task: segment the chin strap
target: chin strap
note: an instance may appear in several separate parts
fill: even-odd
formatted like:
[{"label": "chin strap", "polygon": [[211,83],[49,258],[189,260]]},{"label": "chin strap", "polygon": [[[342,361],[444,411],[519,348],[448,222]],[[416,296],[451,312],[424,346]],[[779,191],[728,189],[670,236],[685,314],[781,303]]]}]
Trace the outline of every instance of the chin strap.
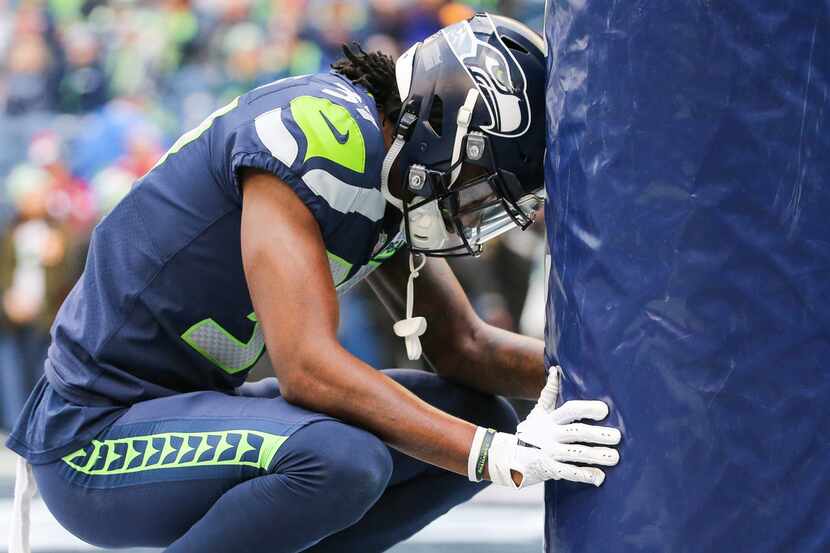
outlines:
[{"label": "chin strap", "polygon": [[474,87],[469,89],[463,106],[458,110],[456,131],[453,148],[451,163],[451,167],[456,167],[452,171],[450,185],[454,184],[460,173],[462,165],[458,162],[461,158],[461,148],[463,140],[466,136],[472,117],[474,108],[479,95],[478,88]]},{"label": "chin strap", "polygon": [[406,139],[402,135],[398,134],[386,155],[382,164],[381,177],[381,191],[386,201],[395,207],[403,213],[404,209],[402,200],[394,196],[390,191],[388,185],[389,176],[392,168],[403,147],[406,143]]},{"label": "chin strap", "polygon": [[16,467],[16,475],[13,505],[11,516],[9,536],[9,553],[30,553],[30,518],[31,502],[37,488],[29,463],[22,457],[18,457]]},{"label": "chin strap", "polygon": [[[393,330],[398,337],[404,338],[408,359],[413,360],[421,359],[422,348],[419,337],[426,332],[427,324],[425,317],[413,317],[414,301],[414,279],[419,276],[419,272],[424,266],[426,262],[426,256],[422,256],[419,265],[415,266],[414,254],[410,253],[409,261],[410,273],[407,284],[406,299],[406,318],[397,322],[393,326]],[[381,173],[381,191],[387,202],[394,206],[406,216],[402,200],[394,196],[389,190],[388,183],[390,172],[396,160],[407,141],[405,130],[404,133],[398,133],[383,161]],[[401,226],[405,224],[402,219]]]},{"label": "chin strap", "polygon": [[[413,317],[414,301],[414,280],[419,276],[419,272],[425,265],[427,256],[422,256],[419,265],[415,266],[414,254],[410,253],[409,263],[410,273],[407,284],[406,318],[395,323],[392,328],[397,336],[404,338],[408,359],[413,360],[421,359],[422,351],[420,339],[427,329],[427,320],[423,317]],[[381,191],[387,202],[402,212],[404,217],[408,216],[404,208],[403,201],[392,194],[388,186],[389,175],[394,164],[410,135],[411,127],[418,119],[412,114],[405,113],[401,120],[396,136],[383,161],[381,173]],[[479,96],[478,88],[474,87],[469,89],[463,105],[458,111],[457,125],[452,154],[451,166],[455,166],[451,176],[451,185],[460,174],[461,164],[457,163],[461,158],[461,148],[472,118],[474,108]],[[421,213],[421,219],[429,214],[429,222],[443,225],[437,210],[437,204],[433,204],[436,214]]]},{"label": "chin strap", "polygon": [[410,253],[409,261],[410,273],[407,284],[406,299],[406,318],[397,322],[393,325],[393,330],[398,337],[404,338],[407,354],[409,360],[415,360],[420,359],[422,352],[422,348],[419,337],[424,334],[427,328],[427,321],[423,316],[413,317],[414,301],[414,281],[419,275],[419,271],[425,266],[426,260],[426,256],[422,256],[419,264],[415,267],[415,254]]}]

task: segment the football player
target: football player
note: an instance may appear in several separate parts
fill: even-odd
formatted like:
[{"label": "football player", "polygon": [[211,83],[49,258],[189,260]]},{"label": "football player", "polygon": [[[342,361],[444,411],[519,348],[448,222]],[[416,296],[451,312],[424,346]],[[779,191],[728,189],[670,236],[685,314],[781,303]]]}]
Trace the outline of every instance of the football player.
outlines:
[{"label": "football player", "polygon": [[[18,505],[25,503],[34,479],[56,519],[78,538],[102,547],[159,546],[170,552],[377,552],[399,543],[491,482],[514,488],[558,478],[600,486],[605,476],[599,466],[617,463],[618,430],[575,422],[603,419],[609,411],[602,401],[574,401],[555,409],[558,373],[545,374],[542,342],[488,326],[479,319],[442,256],[478,254],[484,243],[508,230],[531,224],[543,184],[545,51],[540,36],[515,20],[479,13],[416,44],[397,61],[350,46],[329,73],[283,79],[238,97],[181,137],[94,231],[84,273],[57,315],[45,371],[7,443],[20,456]],[[398,321],[394,326],[412,359],[424,352],[435,371],[375,370],[346,351],[337,341],[338,297],[364,278]],[[540,400],[517,432],[514,410],[495,394]],[[266,350],[278,378],[245,384],[247,373]]]}]

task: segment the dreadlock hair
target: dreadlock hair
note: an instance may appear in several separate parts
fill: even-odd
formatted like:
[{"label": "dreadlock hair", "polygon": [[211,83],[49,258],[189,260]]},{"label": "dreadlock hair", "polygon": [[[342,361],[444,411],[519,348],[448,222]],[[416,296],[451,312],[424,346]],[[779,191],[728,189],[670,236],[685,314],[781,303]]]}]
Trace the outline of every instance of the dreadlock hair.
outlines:
[{"label": "dreadlock hair", "polygon": [[401,100],[396,84],[395,63],[391,57],[379,51],[366,53],[356,41],[349,44],[343,44],[342,49],[345,56],[331,65],[334,71],[344,76],[357,85],[363,86],[374,98],[377,108],[394,122],[401,107]]}]

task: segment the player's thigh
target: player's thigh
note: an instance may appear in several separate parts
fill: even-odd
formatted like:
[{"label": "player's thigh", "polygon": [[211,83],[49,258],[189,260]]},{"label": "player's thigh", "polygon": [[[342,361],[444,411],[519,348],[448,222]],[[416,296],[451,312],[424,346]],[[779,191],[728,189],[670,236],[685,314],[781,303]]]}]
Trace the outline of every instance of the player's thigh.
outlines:
[{"label": "player's thigh", "polygon": [[91,443],[55,463],[35,467],[35,475],[45,501],[60,522],[81,539],[100,546],[165,546],[180,536],[207,512],[224,493],[239,483],[268,473],[277,458],[277,453],[293,433],[310,423],[330,418],[289,404],[282,398],[270,399],[232,396],[216,392],[198,392],[143,402],[131,407],[107,430]]}]

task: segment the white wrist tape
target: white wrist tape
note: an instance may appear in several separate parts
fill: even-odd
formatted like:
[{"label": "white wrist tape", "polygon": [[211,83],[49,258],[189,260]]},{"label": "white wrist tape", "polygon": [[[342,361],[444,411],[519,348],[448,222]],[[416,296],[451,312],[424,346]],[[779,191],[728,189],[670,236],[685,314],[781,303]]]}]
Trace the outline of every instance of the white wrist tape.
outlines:
[{"label": "white wrist tape", "polygon": [[511,470],[511,466],[518,440],[516,435],[504,433],[497,433],[494,438],[488,456],[488,465],[490,478],[493,483],[514,488],[518,487],[513,480]]}]

